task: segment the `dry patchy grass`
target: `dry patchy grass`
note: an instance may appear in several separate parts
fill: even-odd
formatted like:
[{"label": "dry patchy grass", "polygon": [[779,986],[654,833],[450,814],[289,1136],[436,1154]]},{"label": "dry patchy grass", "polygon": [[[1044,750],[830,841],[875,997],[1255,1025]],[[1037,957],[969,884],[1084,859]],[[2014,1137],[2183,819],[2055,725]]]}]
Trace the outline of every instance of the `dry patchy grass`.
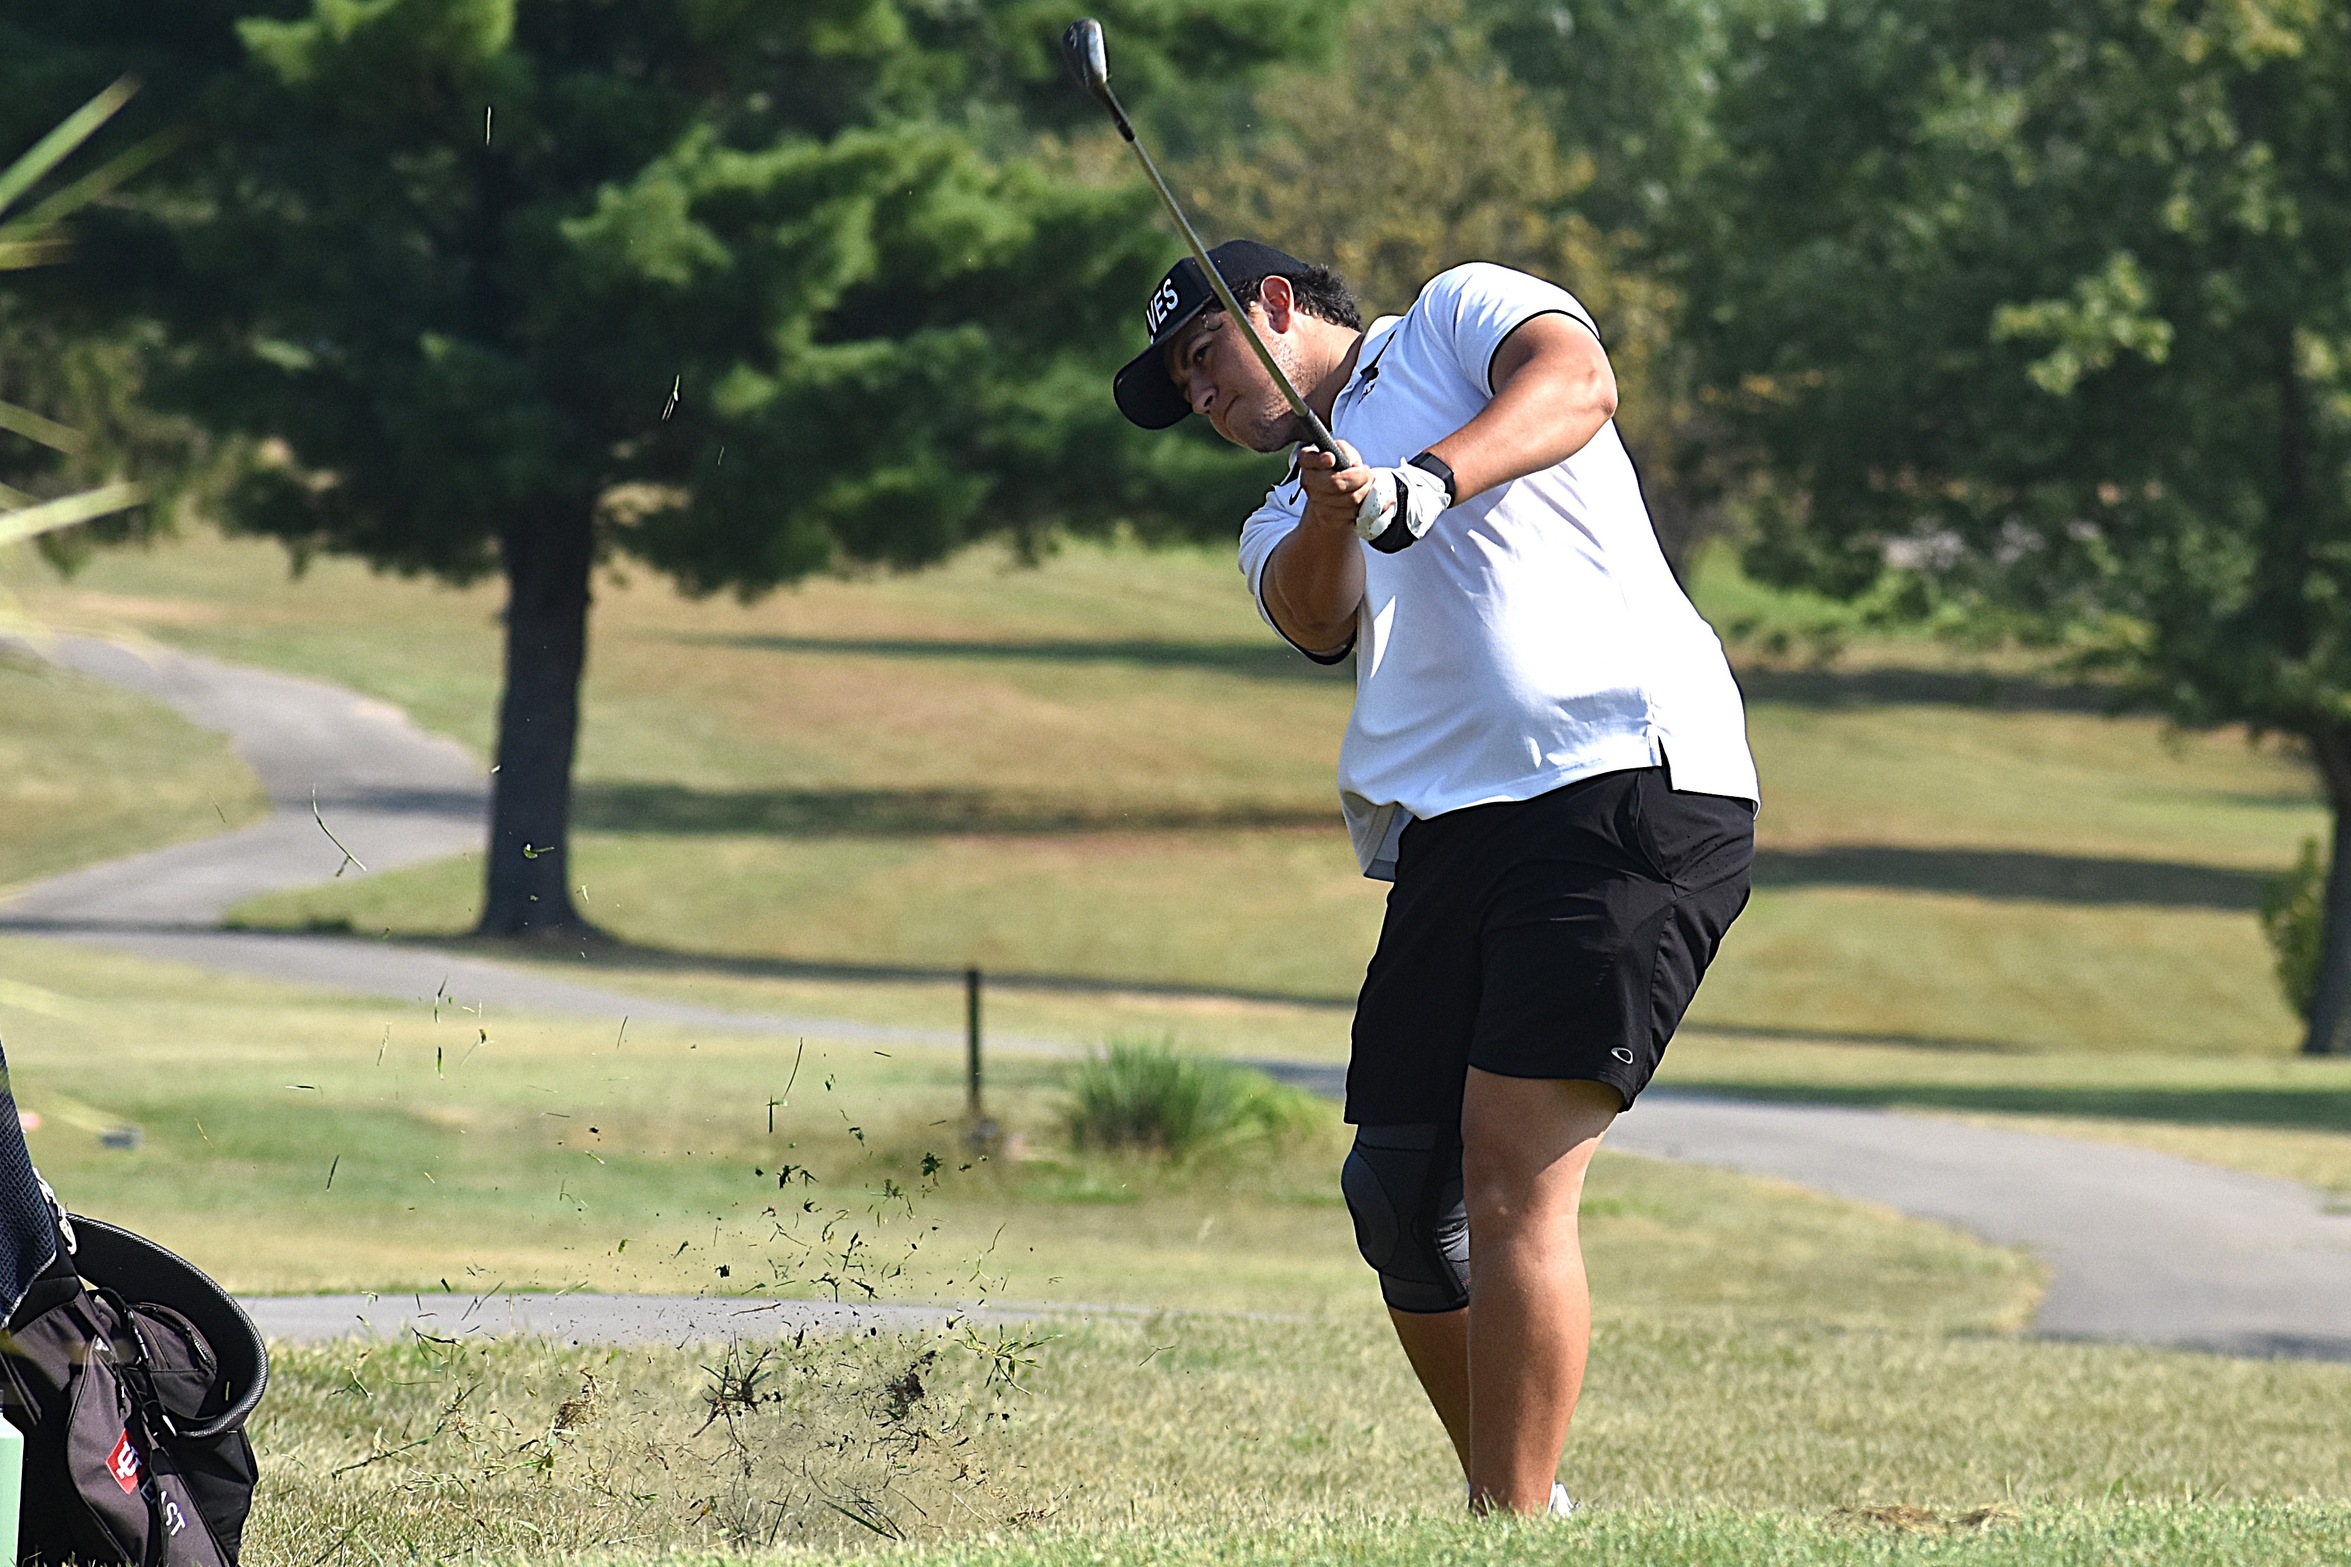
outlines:
[{"label": "dry patchy grass", "polygon": [[[795,960],[962,966],[1336,998],[1352,992],[1378,916],[1379,891],[1358,881],[1333,819],[1329,780],[1349,688],[1293,659],[1255,619],[1224,554],[1075,546],[1034,572],[985,549],[915,576],[815,582],[753,605],[685,601],[645,575],[600,582],[583,730],[580,858],[592,915],[647,946]],[[2044,684],[2017,658],[1968,658],[1913,639],[1859,648],[1825,674],[1749,659],[1752,734],[1766,783],[1766,890],[1701,1001],[1703,1018],[1758,1027],[1985,1039],[2043,1047],[2274,1054],[2293,1043],[2249,910],[2261,876],[2323,824],[2300,764],[2238,735],[2174,736],[2152,719],[2105,717],[2095,695]],[[78,588],[36,588],[27,601],[59,620],[116,618],[211,652],[344,680],[408,708],[429,726],[485,747],[495,688],[495,588],[434,588],[328,560],[288,582],[267,545],[193,539],[94,563]],[[464,929],[474,912],[474,868],[459,864],[250,904],[248,919],[418,931]],[[1715,564],[1699,598],[1736,618],[1758,596]]]}]

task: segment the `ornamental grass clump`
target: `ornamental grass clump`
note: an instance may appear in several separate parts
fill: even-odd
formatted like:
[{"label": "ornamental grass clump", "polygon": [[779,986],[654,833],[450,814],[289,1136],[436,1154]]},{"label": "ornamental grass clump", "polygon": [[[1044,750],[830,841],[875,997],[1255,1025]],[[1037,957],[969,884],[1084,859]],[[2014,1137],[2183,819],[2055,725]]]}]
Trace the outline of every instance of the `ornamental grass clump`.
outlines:
[{"label": "ornamental grass clump", "polygon": [[2276,974],[2288,1004],[2305,1022],[2310,1018],[2324,955],[2324,931],[2327,867],[2316,838],[2306,838],[2295,866],[2266,885],[2260,911],[2261,926],[2273,952]]},{"label": "ornamental grass clump", "polygon": [[1180,1160],[1205,1153],[1284,1144],[1314,1125],[1316,1106],[1310,1096],[1257,1072],[1228,1062],[1178,1053],[1170,1041],[1113,1040],[1078,1069],[1072,1080],[1066,1122],[1072,1143],[1079,1149],[1143,1152]]}]

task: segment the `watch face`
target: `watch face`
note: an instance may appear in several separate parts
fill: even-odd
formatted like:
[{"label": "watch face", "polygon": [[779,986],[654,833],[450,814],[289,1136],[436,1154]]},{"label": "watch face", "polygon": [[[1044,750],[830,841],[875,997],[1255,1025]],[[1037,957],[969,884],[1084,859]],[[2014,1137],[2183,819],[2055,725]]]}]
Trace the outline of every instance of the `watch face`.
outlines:
[{"label": "watch face", "polygon": [[1409,465],[1418,467],[1440,480],[1445,487],[1446,503],[1448,507],[1458,502],[1458,490],[1456,478],[1449,465],[1431,453],[1425,451],[1409,460]]}]

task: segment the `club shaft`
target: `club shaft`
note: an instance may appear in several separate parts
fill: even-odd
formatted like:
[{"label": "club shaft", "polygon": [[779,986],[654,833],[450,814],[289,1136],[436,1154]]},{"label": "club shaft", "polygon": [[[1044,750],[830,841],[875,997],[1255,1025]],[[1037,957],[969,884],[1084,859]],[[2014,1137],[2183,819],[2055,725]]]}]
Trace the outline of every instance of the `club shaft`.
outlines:
[{"label": "club shaft", "polygon": [[1337,439],[1296,390],[1256,330],[1245,309],[1240,306],[1147,151],[1113,99],[1113,111],[1120,130],[1136,154],[1162,202],[1204,273],[1213,293],[1231,317],[1308,433],[1307,443],[1337,457],[1339,450]]}]

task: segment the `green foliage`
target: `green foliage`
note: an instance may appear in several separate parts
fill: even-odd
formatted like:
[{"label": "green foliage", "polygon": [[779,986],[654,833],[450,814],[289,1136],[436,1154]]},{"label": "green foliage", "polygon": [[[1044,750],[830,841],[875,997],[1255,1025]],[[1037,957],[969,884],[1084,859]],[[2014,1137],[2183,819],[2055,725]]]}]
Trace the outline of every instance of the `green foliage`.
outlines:
[{"label": "green foliage", "polygon": [[[1627,203],[1601,191],[1595,177],[1600,163],[1575,131],[1555,119],[1539,61],[1498,41],[1519,35],[1467,0],[1376,0],[1353,15],[1339,68],[1287,70],[1255,92],[1248,135],[1230,138],[1183,167],[1179,183],[1214,232],[1261,236],[1335,268],[1352,283],[1373,314],[1404,311],[1431,276],[1467,260],[1493,261],[1555,280],[1581,297],[1602,327],[1619,384],[1623,433],[1643,472],[1659,534],[1679,568],[1712,519],[1699,511],[1714,487],[1695,444],[1699,415],[1670,335],[1678,300],[1637,231],[1612,225],[1628,216]],[[1588,128],[1595,115],[1581,105],[1569,119]]]},{"label": "green foliage", "polygon": [[1564,151],[1587,166],[1591,181],[1578,200],[1578,210],[1605,231],[1642,242],[1660,264],[1675,263],[1669,239],[1681,229],[1696,174],[1714,149],[1713,112],[1733,19],[1756,8],[1752,0],[1481,0],[1475,10],[1494,47],[1550,120]]},{"label": "green foliage", "polygon": [[2298,1017],[2309,1019],[2318,982],[2323,952],[2327,866],[2317,838],[2305,838],[2295,865],[2266,886],[2260,911],[2262,927],[2274,955],[2277,975],[2283,994]]},{"label": "green foliage", "polygon": [[[1049,132],[1099,121],[1056,71],[1054,22],[1039,5],[943,7],[924,0],[820,0],[790,4],[519,0],[103,0],[67,9],[0,0],[0,103],[33,102],[126,50],[169,92],[140,101],[187,127],[188,149],[114,216],[118,264],[94,293],[101,318],[164,322],[170,351],[148,390],[253,458],[225,508],[235,526],[283,540],[299,561],[322,550],[461,581],[502,570],[512,588],[483,931],[583,931],[567,869],[568,795],[592,563],[619,553],[649,562],[694,591],[756,594],[831,568],[934,561],[975,538],[1009,535],[1031,557],[1059,530],[1176,533],[1228,518],[1263,481],[1263,463],[1192,441],[1153,442],[1117,417],[1106,386],[1169,247],[1131,170],[1071,179]],[[1306,46],[1335,1],[1280,7],[1263,0],[1135,0],[1107,18],[1139,85]]]},{"label": "green foliage", "polygon": [[71,254],[72,244],[65,220],[152,159],[153,148],[133,149],[39,201],[26,212],[11,213],[39,183],[60,167],[126,105],[137,91],[137,82],[122,78],[100,92],[0,170],[0,271],[22,270],[59,262]]},{"label": "green foliage", "polygon": [[[185,460],[195,446],[185,425],[145,415],[132,401],[134,336],[83,338],[62,330],[53,313],[30,309],[9,293],[0,293],[0,502],[0,546],[32,538],[60,566],[75,562],[96,534],[116,538],[145,535],[155,519],[145,508],[151,489],[124,479],[125,470],[162,453]],[[0,273],[19,273],[64,262],[75,253],[71,219],[157,160],[172,138],[154,136],[45,193],[40,189],[115,117],[138,91],[136,81],[122,77],[83,104],[0,170]]]},{"label": "green foliage", "polygon": [[1072,1141],[1079,1149],[1134,1150],[1180,1159],[1251,1144],[1278,1144],[1304,1132],[1318,1121],[1316,1103],[1301,1091],[1275,1082],[1261,1073],[1220,1060],[1178,1053],[1170,1040],[1149,1041],[1114,1039],[1073,1074],[1066,1123]]},{"label": "green foliage", "polygon": [[[161,314],[187,352],[169,394],[216,428],[263,444],[231,515],[290,543],[463,578],[490,568],[503,533],[548,507],[598,518],[602,544],[646,558],[697,589],[759,590],[846,562],[919,563],[990,532],[1029,539],[1129,518],[1163,529],[1195,527],[1214,497],[1169,493],[1166,466],[1245,495],[1256,465],[1147,443],[1116,420],[1105,386],[1169,244],[1132,178],[1062,179],[1043,164],[1039,129],[1084,123],[1084,101],[1060,81],[1046,9],[838,0],[775,7],[637,0],[585,9],[502,0],[320,0],[300,7],[117,0],[84,8],[0,5],[21,46],[0,81],[40,89],[127,35],[194,135],[152,196],[117,208],[133,259],[111,277],[113,309]],[[1327,7],[1188,0],[1113,9],[1108,19],[1133,91],[1311,44]]]},{"label": "green foliage", "polygon": [[2089,639],[2187,723],[2243,719],[2308,735],[2333,731],[2351,709],[2351,372],[2351,306],[2339,261],[2351,248],[2351,207],[2336,172],[2351,151],[2351,22],[2337,6],[2265,5],[2210,11],[2105,0],[2055,13],[1983,3],[1923,9],[1884,0],[1759,8],[1736,24],[1704,203],[1714,217],[1691,320],[1724,416],[1769,459],[1781,486],[1749,565],[1774,579],[1849,595],[1875,588],[1889,560],[1922,586],[1921,605],[1950,604],[2008,626]]},{"label": "green foliage", "polygon": [[1219,232],[1263,234],[1346,275],[1373,313],[1401,312],[1433,274],[1468,259],[1487,259],[1559,277],[1581,289],[1609,287],[1599,236],[1566,205],[1591,181],[1588,165],[1563,152],[1530,98],[1476,26],[1465,0],[1389,0],[1361,10],[1348,31],[1348,50],[1340,69],[1288,71],[1258,90],[1254,134],[1185,170],[1184,186]]},{"label": "green foliage", "polygon": [[[1889,0],[1787,0],[1736,19],[1701,204],[1708,217],[1690,318],[1713,397],[1733,432],[1765,458],[1777,481],[1747,560],[1756,575],[1849,596],[1876,590],[1889,567],[1910,581],[1914,610],[1958,614],[1982,628],[2066,641],[2134,678],[2138,693],[2187,725],[2239,721],[2304,737],[2335,801],[2351,800],[2351,300],[2342,261],[2351,251],[2351,12],[2298,0],[2210,8],[2102,0],[2052,10],[1981,1],[1928,8]],[[2310,1048],[2342,1048],[2351,1011],[2351,930],[2329,935]]]}]

